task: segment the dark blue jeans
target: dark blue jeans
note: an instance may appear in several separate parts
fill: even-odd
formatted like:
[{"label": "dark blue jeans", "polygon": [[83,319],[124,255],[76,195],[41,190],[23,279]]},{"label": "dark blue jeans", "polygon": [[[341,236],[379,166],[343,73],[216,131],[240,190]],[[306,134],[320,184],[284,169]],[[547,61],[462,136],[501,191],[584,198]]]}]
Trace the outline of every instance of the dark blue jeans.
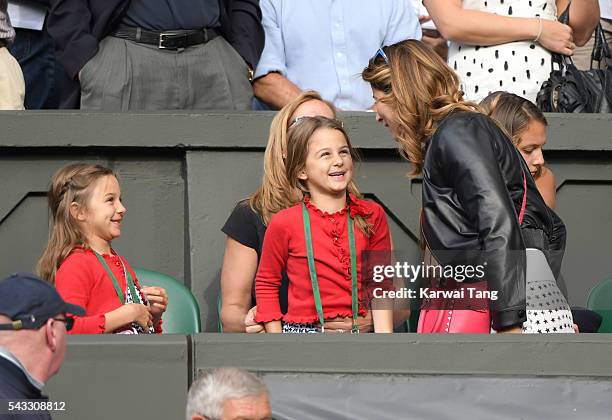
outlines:
[{"label": "dark blue jeans", "polygon": [[57,77],[58,71],[64,72],[55,58],[53,41],[45,29],[39,31],[19,28],[15,28],[16,34],[15,40],[9,49],[11,53],[18,61],[22,69],[25,82],[25,109],[58,109],[59,99],[57,88]]}]

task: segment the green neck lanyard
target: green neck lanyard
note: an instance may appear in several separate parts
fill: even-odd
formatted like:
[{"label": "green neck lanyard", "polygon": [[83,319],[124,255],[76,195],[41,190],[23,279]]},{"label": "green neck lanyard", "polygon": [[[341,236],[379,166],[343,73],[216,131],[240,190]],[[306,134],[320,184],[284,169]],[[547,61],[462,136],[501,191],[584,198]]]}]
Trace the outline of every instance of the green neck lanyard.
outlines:
[{"label": "green neck lanyard", "polygon": [[[122,304],[125,304],[125,298],[123,293],[116,278],[106,263],[102,256],[92,249],[92,250],[106,271],[108,275],[112,281],[116,292]],[[126,268],[123,262],[119,256],[118,258],[120,259],[126,279],[128,287],[132,296],[133,303],[137,303],[141,301],[139,294],[136,291],[134,283],[132,277],[130,273]]]},{"label": "green neck lanyard", "polygon": [[[324,317],[315,264],[311,233],[310,220],[307,208],[304,202],[302,202],[302,209],[304,230],[306,242],[307,254],[309,270],[316,309],[321,327],[323,333],[324,331]],[[356,323],[358,312],[358,294],[357,271],[356,250],[354,232],[353,220],[350,215],[350,211],[347,210],[347,219],[349,246],[351,267],[352,305],[352,333],[358,333],[359,331]]]}]

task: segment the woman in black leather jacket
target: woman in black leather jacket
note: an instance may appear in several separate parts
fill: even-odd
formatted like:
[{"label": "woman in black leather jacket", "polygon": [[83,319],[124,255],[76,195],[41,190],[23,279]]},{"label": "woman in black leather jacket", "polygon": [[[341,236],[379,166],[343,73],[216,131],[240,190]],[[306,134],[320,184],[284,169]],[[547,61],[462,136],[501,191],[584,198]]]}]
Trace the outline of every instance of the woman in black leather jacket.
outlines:
[{"label": "woman in black leather jacket", "polygon": [[[523,216],[525,189],[536,188],[533,180],[513,145],[495,122],[483,114],[476,104],[464,101],[457,77],[435,52],[419,41],[407,40],[381,49],[362,72],[363,79],[371,84],[375,101],[374,109],[378,121],[384,123],[398,143],[400,154],[413,164],[412,176],[422,175],[423,181],[421,226],[426,255],[430,252],[437,264],[445,266],[449,264],[486,262],[485,289],[497,292],[497,298],[489,301],[491,326],[497,331],[520,332],[526,317],[526,266],[525,245],[519,224]],[[480,310],[457,306],[454,300],[447,298],[438,309],[421,311],[420,328],[420,332],[487,332],[484,328],[474,329],[470,327],[469,317],[478,318]],[[460,288],[464,285],[443,279],[443,283],[453,284]],[[428,323],[427,316],[439,318]]]}]

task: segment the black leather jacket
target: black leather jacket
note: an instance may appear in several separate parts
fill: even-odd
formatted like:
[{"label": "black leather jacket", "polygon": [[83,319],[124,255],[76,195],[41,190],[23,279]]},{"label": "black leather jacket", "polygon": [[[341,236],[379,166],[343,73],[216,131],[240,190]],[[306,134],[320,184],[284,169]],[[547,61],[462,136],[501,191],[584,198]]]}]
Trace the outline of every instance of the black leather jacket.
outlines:
[{"label": "black leather jacket", "polygon": [[[524,161],[512,143],[491,119],[484,115],[473,112],[455,112],[443,120],[427,143],[423,171],[423,200],[422,231],[424,238],[437,260],[442,264],[457,264],[461,259],[460,252],[449,258],[449,251],[478,251],[480,261],[486,261],[486,277],[489,290],[498,290],[498,300],[490,300],[493,328],[500,329],[521,325],[526,319],[525,276],[525,244],[518,221],[524,193],[524,173],[528,191],[528,206],[525,213],[524,222],[535,228],[540,228],[551,221],[540,215],[548,214],[543,200],[529,200],[529,195],[539,194]],[[471,257],[466,257],[465,264],[475,260]]]}]

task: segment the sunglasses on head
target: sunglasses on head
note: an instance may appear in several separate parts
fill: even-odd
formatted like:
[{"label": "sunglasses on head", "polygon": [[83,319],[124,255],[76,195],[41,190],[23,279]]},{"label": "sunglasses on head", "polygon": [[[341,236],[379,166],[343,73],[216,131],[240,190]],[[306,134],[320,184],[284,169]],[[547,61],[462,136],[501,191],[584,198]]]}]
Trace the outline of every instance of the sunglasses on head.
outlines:
[{"label": "sunglasses on head", "polygon": [[384,59],[385,64],[389,65],[389,61],[387,56],[383,49],[383,47],[382,47],[378,49],[374,57],[374,61],[375,60],[379,57],[382,57],[383,61]]}]

